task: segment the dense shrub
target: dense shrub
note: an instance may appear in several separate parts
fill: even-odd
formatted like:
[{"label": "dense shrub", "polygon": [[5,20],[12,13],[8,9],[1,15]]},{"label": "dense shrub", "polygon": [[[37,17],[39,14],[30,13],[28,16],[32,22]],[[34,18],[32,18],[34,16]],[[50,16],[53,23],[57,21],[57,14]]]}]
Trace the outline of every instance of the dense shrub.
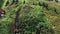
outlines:
[{"label": "dense shrub", "polygon": [[[32,34],[32,32],[35,32],[36,34],[39,34],[40,33],[40,34],[54,34],[54,29],[52,29],[52,27],[48,21],[48,19],[47,16],[45,15],[44,11],[42,11],[43,8],[41,6],[42,6],[48,9],[48,4],[44,2],[41,3],[40,1],[39,4],[38,4],[38,2],[34,3],[35,5],[32,5],[31,4],[29,5],[29,1],[26,0],[26,5],[25,4],[20,4],[20,5],[18,5],[21,8],[21,10],[19,15],[19,22],[18,22],[20,25],[19,25],[20,34],[24,34],[25,33],[25,34]],[[7,8],[4,9],[8,9],[9,8],[10,10],[6,10],[6,17],[5,18],[0,19],[0,23],[2,23],[0,24],[1,26],[0,26],[0,32],[1,34],[11,34],[10,29],[13,28],[12,25],[15,22],[14,19],[16,16],[17,9],[20,9],[18,7],[14,7],[14,4],[10,6],[7,7]],[[16,8],[16,10],[12,10]],[[40,5],[39,7],[38,5]],[[11,8],[11,7],[13,7]],[[12,8],[14,8],[12,9]],[[10,12],[8,13],[8,12]],[[21,6],[21,7],[20,6]],[[55,10],[56,11],[56,10]],[[13,19],[12,19],[13,18]],[[2,25],[1,24],[2,24]],[[3,27],[3,28],[2,28]]]},{"label": "dense shrub", "polygon": [[4,2],[3,0],[0,0],[0,8],[1,8]]},{"label": "dense shrub", "polygon": [[[49,33],[53,34],[50,32],[50,29],[52,29],[50,26],[50,25],[46,19],[45,17],[46,17],[44,13],[42,12],[40,6],[38,9],[37,6],[33,6],[36,7],[34,9],[30,9],[30,10],[26,8],[24,10],[23,8],[22,14],[25,16],[20,17],[20,29],[25,30],[23,31],[29,31],[30,33],[35,32],[37,34],[42,33],[40,34],[45,34],[42,32]],[[23,11],[28,11],[28,13],[26,12]],[[39,8],[40,8],[40,9],[39,10]],[[31,10],[32,10],[32,11],[31,12]],[[23,14],[23,12],[24,12],[24,13]],[[27,14],[24,14],[25,13]],[[43,30],[45,31],[42,31]],[[48,31],[49,32],[47,32],[47,31]],[[54,34],[54,31],[53,32]],[[28,33],[29,32],[27,32],[27,33]]]},{"label": "dense shrub", "polygon": [[40,7],[41,6],[43,5],[43,2],[40,2],[38,3]]},{"label": "dense shrub", "polygon": [[58,0],[54,0],[57,2],[58,2]]},{"label": "dense shrub", "polygon": [[57,8],[55,7],[54,6],[54,11],[57,15],[58,13],[57,12]]},{"label": "dense shrub", "polygon": [[[10,22],[5,20],[6,21],[0,21],[0,25],[1,24],[0,27],[0,34],[12,34],[10,33],[11,23]],[[3,23],[1,23],[1,22],[2,22]]]},{"label": "dense shrub", "polygon": [[43,8],[44,6],[47,10],[48,8],[48,3],[43,2]]}]

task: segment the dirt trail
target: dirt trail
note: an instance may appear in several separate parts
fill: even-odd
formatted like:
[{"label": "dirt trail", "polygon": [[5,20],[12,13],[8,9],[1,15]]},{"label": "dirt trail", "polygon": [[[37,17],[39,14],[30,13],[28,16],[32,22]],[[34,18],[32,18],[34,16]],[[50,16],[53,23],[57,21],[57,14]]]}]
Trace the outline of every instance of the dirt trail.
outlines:
[{"label": "dirt trail", "polygon": [[14,26],[14,34],[19,34],[19,19],[20,9],[18,9],[17,13],[16,11],[16,16]]},{"label": "dirt trail", "polygon": [[60,2],[48,1],[43,1],[50,4],[54,4],[58,6],[60,6]]}]

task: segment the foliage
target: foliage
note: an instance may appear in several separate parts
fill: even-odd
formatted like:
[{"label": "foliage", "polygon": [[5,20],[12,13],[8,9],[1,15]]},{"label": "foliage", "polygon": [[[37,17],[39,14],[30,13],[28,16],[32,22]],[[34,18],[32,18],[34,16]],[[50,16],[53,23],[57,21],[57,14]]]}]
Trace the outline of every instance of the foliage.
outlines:
[{"label": "foliage", "polygon": [[3,4],[5,2],[2,0],[0,0],[1,1],[0,4],[0,9]]},{"label": "foliage", "polygon": [[57,2],[58,2],[58,0],[54,0]]},{"label": "foliage", "polygon": [[[43,12],[42,12],[40,7],[38,6],[34,6],[34,8],[30,10],[26,8],[29,8],[29,6],[26,7],[25,5],[25,10],[24,8],[21,14],[23,14],[23,16],[20,17],[20,29],[23,29],[21,30],[32,32],[30,33],[37,31],[36,34],[38,31],[39,30],[41,30],[41,31],[39,31],[39,33],[44,34],[42,33],[41,32],[43,31],[40,29],[43,28],[45,30],[46,27],[48,29],[45,31],[43,32],[47,33],[49,33],[46,31],[50,31],[50,28],[51,28],[49,24],[46,19],[46,17]],[[26,13],[24,15],[23,12]],[[25,11],[27,12],[25,12],[23,11]],[[26,11],[30,11],[28,12]],[[39,8],[40,8],[40,9],[39,10]],[[32,11],[31,12],[31,10],[32,10]],[[21,21],[21,19],[22,19],[22,20]],[[54,31],[53,30],[53,32],[54,32]],[[52,32],[50,32],[50,33],[51,33]]]},{"label": "foliage", "polygon": [[[7,1],[8,0],[4,1],[4,4],[2,6],[0,5],[2,9],[4,9],[6,13],[5,17],[0,18],[0,34],[12,34],[12,32],[10,31],[14,27],[12,26],[15,21],[14,21],[16,17],[16,13],[18,11],[18,9],[21,9],[20,14],[19,14],[19,23],[20,24],[19,27],[21,28],[19,30],[21,30],[21,32],[20,32],[22,34],[25,33],[25,34],[32,34],[33,31],[34,33],[39,34],[40,33],[40,34],[55,34],[55,31],[54,30],[58,31],[58,29],[55,29],[53,28],[54,25],[60,22],[59,20],[60,14],[56,14],[56,13],[60,13],[59,10],[60,10],[60,7],[59,6],[58,7],[57,6],[55,7],[55,3],[52,5],[49,3],[43,1],[42,2],[38,0],[25,0],[25,1],[24,0],[19,0],[19,2],[16,4],[16,3],[12,3],[12,0],[11,1]],[[9,2],[9,4],[7,4]],[[48,9],[50,9],[48,10]],[[11,3],[12,3],[12,4]],[[53,24],[53,25],[52,25]],[[56,27],[57,27],[57,26]]]}]

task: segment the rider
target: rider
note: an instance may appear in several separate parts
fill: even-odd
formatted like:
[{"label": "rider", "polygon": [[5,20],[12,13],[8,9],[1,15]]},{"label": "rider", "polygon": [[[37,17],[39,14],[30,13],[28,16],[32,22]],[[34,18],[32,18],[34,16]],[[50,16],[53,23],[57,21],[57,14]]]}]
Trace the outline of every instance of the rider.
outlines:
[{"label": "rider", "polygon": [[0,8],[0,18],[4,16],[5,15],[5,11],[4,10]]}]

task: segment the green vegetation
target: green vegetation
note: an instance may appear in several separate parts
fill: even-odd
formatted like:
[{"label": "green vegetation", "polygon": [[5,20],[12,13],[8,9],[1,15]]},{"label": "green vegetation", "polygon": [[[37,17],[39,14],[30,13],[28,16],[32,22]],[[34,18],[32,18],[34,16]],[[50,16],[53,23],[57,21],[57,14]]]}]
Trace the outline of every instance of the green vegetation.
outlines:
[{"label": "green vegetation", "polygon": [[2,0],[0,0],[0,9],[3,4],[5,2]]},{"label": "green vegetation", "polygon": [[57,2],[58,2],[58,0],[54,0]]},{"label": "green vegetation", "polygon": [[0,0],[1,2],[0,6],[4,11],[5,9],[5,13],[6,13],[4,17],[0,18],[0,34],[13,34],[13,26],[15,25],[13,25],[15,21],[17,11],[19,10],[17,9],[21,9],[19,15],[19,30],[20,30],[19,34],[24,34],[22,33],[29,34],[60,34],[60,7],[59,3],[56,3],[57,1],[54,3],[55,2],[51,2],[53,3],[49,2],[50,0],[46,2],[45,0],[41,1],[42,0],[24,0],[26,1],[22,0],[14,1],[14,2],[11,0],[12,1],[8,0],[4,0],[2,1]]}]

